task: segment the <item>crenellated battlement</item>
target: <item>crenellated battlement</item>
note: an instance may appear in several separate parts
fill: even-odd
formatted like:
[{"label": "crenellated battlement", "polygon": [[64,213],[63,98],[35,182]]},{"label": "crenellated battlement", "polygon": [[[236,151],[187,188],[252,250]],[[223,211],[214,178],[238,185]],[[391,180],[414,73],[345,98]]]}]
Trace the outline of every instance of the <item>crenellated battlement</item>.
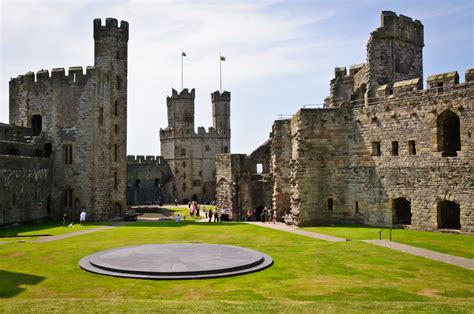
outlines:
[{"label": "crenellated battlement", "polygon": [[[230,133],[223,130],[219,132],[218,130],[213,127],[209,127],[206,131],[206,127],[198,127],[197,132],[198,133],[194,132],[186,135],[188,136],[186,137],[201,138],[210,138],[217,137],[219,138],[224,136],[230,136]],[[181,133],[178,134],[173,128],[168,127],[163,129],[162,127],[159,131],[160,139],[173,139],[177,137],[181,137]]]},{"label": "crenellated battlement", "polygon": [[147,156],[141,155],[127,155],[127,163],[145,163],[162,164],[166,162],[163,156],[145,155]]},{"label": "crenellated battlement", "polygon": [[195,91],[194,87],[189,93],[189,89],[185,88],[179,93],[174,89],[172,89],[172,95],[167,97],[167,100],[176,99],[195,99]]},{"label": "crenellated battlement", "polygon": [[407,16],[402,15],[398,15],[394,12],[390,11],[382,11],[381,18],[381,26],[371,33],[372,37],[380,38],[384,38],[391,37],[403,40],[417,45],[424,46],[424,27],[422,23],[418,20],[414,20]]},{"label": "crenellated battlement", "polygon": [[216,91],[211,94],[211,100],[212,102],[223,101],[230,101],[231,99],[231,93],[227,91],[225,91],[221,93],[218,91]]},{"label": "crenellated battlement", "polygon": [[392,89],[389,85],[381,85],[376,91],[376,97],[369,98],[365,100],[355,100],[351,101],[351,105],[357,106],[360,105],[375,105],[382,102],[400,99],[414,98],[423,97],[431,95],[444,95],[448,93],[474,88],[474,68],[468,68],[465,73],[465,83],[459,83],[459,76],[457,71],[453,71],[449,72],[431,75],[427,79],[427,89],[422,89],[421,81],[419,78],[395,82]]},{"label": "crenellated battlement", "polygon": [[94,30],[93,32],[94,36],[94,40],[102,39],[104,38],[111,37],[118,40],[128,41],[129,37],[129,25],[127,21],[121,21],[118,27],[118,20],[114,18],[105,18],[105,25],[102,25],[102,20],[99,18],[94,19],[94,20]]},{"label": "crenellated battlement", "polygon": [[28,72],[23,75],[20,75],[15,78],[11,78],[9,83],[11,88],[16,87],[27,85],[31,85],[38,84],[45,82],[54,81],[58,81],[70,83],[79,83],[83,82],[88,79],[96,72],[96,68],[92,66],[87,66],[84,74],[82,66],[76,66],[74,67],[69,67],[67,76],[64,68],[53,68],[51,73],[47,70],[40,70],[35,73],[31,71]]}]

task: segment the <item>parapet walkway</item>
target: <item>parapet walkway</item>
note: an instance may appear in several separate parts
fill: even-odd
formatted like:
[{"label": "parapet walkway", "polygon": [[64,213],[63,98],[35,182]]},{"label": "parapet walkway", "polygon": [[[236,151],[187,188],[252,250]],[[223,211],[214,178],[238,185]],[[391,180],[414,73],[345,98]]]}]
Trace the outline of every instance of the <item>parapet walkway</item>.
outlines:
[{"label": "parapet walkway", "polygon": [[[388,248],[405,253],[453,265],[472,270],[474,270],[474,259],[465,258],[447,254],[408,245],[386,240],[362,240],[364,242]],[[282,223],[275,223],[247,222],[247,223],[259,226],[306,236],[317,239],[333,242],[338,242],[347,241],[346,239],[312,232],[302,230],[295,227],[291,227]]]},{"label": "parapet walkway", "polygon": [[302,230],[294,227],[291,227],[285,224],[281,223],[277,223],[273,224],[273,223],[250,222],[249,222],[245,222],[247,223],[263,227],[265,227],[277,230],[288,232],[305,236],[321,240],[333,242],[344,242],[347,240],[346,239],[333,236],[316,233]]},{"label": "parapet walkway", "polygon": [[364,242],[388,248],[402,252],[446,263],[469,269],[474,271],[474,259],[465,258],[442,253],[436,252],[431,250],[415,247],[408,245],[386,240],[364,240]]}]

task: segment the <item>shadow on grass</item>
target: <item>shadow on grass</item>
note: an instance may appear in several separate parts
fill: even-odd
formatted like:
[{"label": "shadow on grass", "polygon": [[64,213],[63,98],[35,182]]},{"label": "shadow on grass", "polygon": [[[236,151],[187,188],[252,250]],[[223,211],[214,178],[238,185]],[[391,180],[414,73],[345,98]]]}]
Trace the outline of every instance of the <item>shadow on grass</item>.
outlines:
[{"label": "shadow on grass", "polygon": [[0,270],[0,298],[11,298],[27,289],[20,286],[24,285],[35,285],[39,283],[45,279],[45,277],[21,273],[12,272]]},{"label": "shadow on grass", "polygon": [[[62,223],[51,222],[49,223],[45,223],[27,224],[15,227],[8,227],[0,228],[0,238],[11,237],[26,237],[47,236],[52,234],[44,234],[43,230],[55,228],[62,227]],[[106,225],[110,225],[110,222],[91,222],[87,225],[99,226]],[[38,232],[38,234],[19,235],[22,233],[26,233],[28,232]]]}]

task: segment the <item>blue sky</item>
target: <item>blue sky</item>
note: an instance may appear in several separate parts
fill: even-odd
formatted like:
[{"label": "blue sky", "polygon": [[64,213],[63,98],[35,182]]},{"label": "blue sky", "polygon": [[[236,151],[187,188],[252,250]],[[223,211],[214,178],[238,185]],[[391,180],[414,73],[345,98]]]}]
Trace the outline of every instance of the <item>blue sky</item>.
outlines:
[{"label": "blue sky", "polygon": [[389,10],[421,20],[425,27],[424,76],[455,70],[459,72],[462,82],[466,68],[474,67],[474,5],[470,1],[234,1],[19,1],[0,0],[0,60],[0,122],[8,122],[8,82],[10,78],[30,71],[93,64],[92,22],[94,18],[113,17],[130,22],[128,108],[128,154],[160,154],[159,129],[167,126],[165,97],[180,86],[180,52],[183,47],[187,54],[185,61],[185,87],[196,88],[196,127],[212,125],[210,93],[219,88],[219,51],[228,58],[223,65],[223,88],[232,92],[232,153],[249,153],[267,139],[273,122],[281,114],[293,114],[305,104],[320,104],[329,92],[329,82],[336,66],[347,66],[365,61],[365,48],[370,32],[379,27],[381,10]]}]

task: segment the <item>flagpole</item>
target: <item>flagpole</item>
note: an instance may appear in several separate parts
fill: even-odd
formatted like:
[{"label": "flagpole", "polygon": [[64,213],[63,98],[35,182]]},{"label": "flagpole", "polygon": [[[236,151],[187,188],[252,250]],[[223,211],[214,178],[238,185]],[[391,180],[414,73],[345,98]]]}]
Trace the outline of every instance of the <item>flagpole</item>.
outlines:
[{"label": "flagpole", "polygon": [[220,52],[219,56],[220,68],[220,93],[222,93],[222,57]]},{"label": "flagpole", "polygon": [[182,48],[181,55],[181,92],[183,89],[183,50]]}]

